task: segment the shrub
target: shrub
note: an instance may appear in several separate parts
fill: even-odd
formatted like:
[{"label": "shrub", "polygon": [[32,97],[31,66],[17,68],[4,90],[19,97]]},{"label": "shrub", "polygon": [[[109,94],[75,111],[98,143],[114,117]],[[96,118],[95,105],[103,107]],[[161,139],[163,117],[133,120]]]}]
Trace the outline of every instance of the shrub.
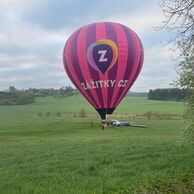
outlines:
[{"label": "shrub", "polygon": [[50,116],[50,112],[46,112],[46,117],[49,117]]},{"label": "shrub", "polygon": [[56,115],[57,117],[61,117],[62,116],[61,112],[57,112]]},{"label": "shrub", "polygon": [[40,108],[40,110],[38,110],[36,114],[38,115],[36,116],[42,117],[43,116],[43,112]]},{"label": "shrub", "polygon": [[86,113],[84,109],[82,109],[84,108],[80,109],[79,113],[79,117],[84,118],[86,117]]},{"label": "shrub", "polygon": [[73,112],[73,117],[76,118],[77,117],[77,113],[75,112]]}]

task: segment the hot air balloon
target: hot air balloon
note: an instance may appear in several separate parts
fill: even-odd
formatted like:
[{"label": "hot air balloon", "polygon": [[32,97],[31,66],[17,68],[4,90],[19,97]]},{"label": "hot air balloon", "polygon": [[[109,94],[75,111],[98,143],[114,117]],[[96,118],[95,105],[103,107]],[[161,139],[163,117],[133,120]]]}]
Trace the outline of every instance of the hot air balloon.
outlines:
[{"label": "hot air balloon", "polygon": [[74,32],[67,40],[63,53],[63,59],[64,67],[68,76],[75,86],[96,110],[98,112],[102,119],[106,119],[106,114],[112,114],[115,109],[131,87],[138,76],[142,67],[144,55],[142,44],[136,33],[132,29],[118,23],[108,22],[100,22],[87,25]]}]

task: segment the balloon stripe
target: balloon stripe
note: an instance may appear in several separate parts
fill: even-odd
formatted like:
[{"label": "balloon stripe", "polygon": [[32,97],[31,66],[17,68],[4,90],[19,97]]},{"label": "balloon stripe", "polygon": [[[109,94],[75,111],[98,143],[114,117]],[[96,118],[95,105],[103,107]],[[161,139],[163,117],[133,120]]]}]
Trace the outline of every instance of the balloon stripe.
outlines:
[{"label": "balloon stripe", "polygon": [[72,40],[72,38],[73,34],[68,40],[66,43],[64,50],[63,55],[64,69],[65,67],[66,72],[70,79],[77,88],[77,86],[76,81],[74,79],[72,75],[70,70],[69,69],[70,65],[69,65],[71,62],[71,58],[68,56],[70,56],[68,52],[69,50],[70,52],[70,47]]},{"label": "balloon stripe", "polygon": [[69,69],[71,73],[73,78],[75,79],[76,85],[82,94],[83,93],[85,95],[87,100],[96,108],[97,106],[94,99],[89,90],[86,91],[84,90],[82,85],[80,84],[84,82],[84,79],[82,73],[81,73],[77,58],[77,41],[78,35],[80,31],[79,29],[72,37],[72,41],[70,45],[69,43],[69,48],[68,45],[66,51],[70,54],[67,54],[68,63],[69,65]]},{"label": "balloon stripe", "polygon": [[[93,80],[90,74],[89,70],[89,66],[87,60],[87,56],[84,54],[87,53],[86,39],[87,31],[89,27],[89,26],[84,27],[86,28],[82,28],[79,34],[77,45],[77,52],[79,65],[80,64],[84,65],[82,66],[84,71],[84,72],[81,73],[84,75],[85,81],[89,83],[90,83],[92,79]],[[99,99],[97,95],[97,93],[95,89],[92,89],[90,90],[92,95],[96,102],[98,108],[99,107],[101,106],[100,103]]]},{"label": "balloon stripe", "polygon": [[[69,76],[70,79],[76,87],[80,90],[79,86],[78,85],[77,83],[76,85],[76,81],[79,80],[75,78],[77,77],[73,78],[73,77],[71,73],[70,73],[71,71],[69,70],[71,62],[71,59],[69,54],[68,51],[70,51],[70,46],[72,38],[72,35],[68,40],[64,49],[63,59],[64,63],[64,66],[68,76]],[[94,106],[94,104],[89,100],[88,96],[84,93],[83,92],[83,96]]]},{"label": "balloon stripe", "polygon": [[[128,85],[131,82],[128,80],[130,76],[131,78],[132,70],[134,65],[135,57],[135,49],[134,51],[135,44],[132,35],[133,31],[127,33],[125,28],[124,27],[124,26],[119,24],[119,25],[122,29],[123,33],[125,34],[125,38],[127,46],[127,54],[126,52],[127,58],[127,62],[126,60],[122,68],[124,70],[124,74],[122,76],[121,73],[123,72],[119,72],[119,74],[123,81],[127,80]],[[124,89],[124,87],[119,87],[117,91],[116,96],[114,99],[113,107],[117,107],[118,103],[117,102],[121,96],[122,93]],[[122,61],[121,64],[123,63]],[[124,97],[123,95],[122,98]],[[118,35],[119,37],[119,34]]]},{"label": "balloon stripe", "polygon": [[78,76],[72,76],[76,74],[75,73],[73,69],[73,65],[71,59],[71,46],[73,34],[69,40],[68,40],[65,49],[66,47],[65,52],[65,60],[67,62],[63,65],[65,65],[65,68],[69,77],[73,83],[83,95],[89,102],[90,103],[95,107],[95,105],[88,96],[86,92],[84,90],[82,93],[82,88],[79,84],[78,86],[79,81],[77,77]]},{"label": "balloon stripe", "polygon": [[128,46],[126,41],[126,37],[124,32],[122,28],[119,24],[113,24],[113,25],[115,29],[118,41],[119,56],[118,59],[118,70],[116,75],[115,76],[116,83],[117,85],[114,90],[113,93],[111,105],[111,107],[114,107],[115,109],[115,102],[116,98],[119,94],[120,88],[118,85],[121,79],[122,81],[125,73],[125,72],[127,64]]},{"label": "balloon stripe", "polygon": [[[106,26],[106,31],[108,35],[109,33],[109,39],[111,39],[117,46],[118,42],[117,39],[117,35],[114,27],[112,23],[108,22],[107,22],[105,26]],[[118,70],[118,58],[116,62],[115,60],[115,65],[109,70],[108,75],[109,80],[115,80],[116,75]],[[111,104],[113,97],[114,87],[109,87],[108,92],[107,107],[112,108]]]},{"label": "balloon stripe", "polygon": [[[131,88],[131,87],[136,80],[141,70],[143,64],[144,56],[143,48],[140,40],[139,39],[140,46],[141,47],[140,50],[140,57],[137,71],[135,75],[133,80],[130,85],[129,88]],[[136,38],[140,39],[138,37]]]},{"label": "balloon stripe", "polygon": [[140,51],[140,45],[139,40],[136,34],[130,29],[124,26],[123,25],[124,31],[125,31],[127,36],[129,37],[128,35],[130,30],[130,33],[132,37],[134,43],[134,47],[133,49],[135,53],[135,58],[134,58],[135,60],[132,67],[132,72],[131,70],[130,76],[126,74],[125,73],[124,79],[128,79],[128,82],[126,86],[121,92],[121,94],[117,100],[116,106],[117,106],[128,91],[132,85],[133,82],[135,77],[138,70],[140,59],[140,54],[139,49]]},{"label": "balloon stripe", "polygon": [[[80,84],[85,82],[85,80],[79,64],[77,52],[77,47],[79,32],[80,34],[81,28],[78,33],[76,35],[74,39],[74,42],[72,43],[71,52],[75,54],[72,57],[72,63],[75,64],[73,67],[78,78],[80,82]],[[93,103],[94,105],[95,103],[95,108],[98,107],[96,102],[93,96],[92,95],[90,90],[88,89],[89,90],[85,90],[87,94]],[[82,88],[82,92],[84,90],[83,86]]]},{"label": "balloon stripe", "polygon": [[138,68],[137,72],[135,76],[135,78],[133,82],[135,82],[135,81],[137,78],[142,68],[144,59],[144,53],[142,44],[139,38],[137,37],[139,41],[140,45],[140,59]]},{"label": "balloon stripe", "polygon": [[[87,48],[92,44],[94,43],[94,40],[96,40],[96,24],[93,24],[89,25],[89,29],[88,27],[86,38],[87,36],[86,42],[86,46]],[[100,80],[99,74],[100,73],[88,64],[90,74],[93,79],[93,81],[97,81]],[[100,107],[97,108],[101,108],[104,107],[103,101],[102,92],[100,87],[99,87],[95,89],[97,94],[97,98],[99,99],[100,103]]]},{"label": "balloon stripe", "polygon": [[[63,59],[64,67],[68,76],[75,86],[77,85],[72,76],[69,70],[69,68],[67,64],[67,59],[66,58],[68,57],[64,56]],[[64,54],[66,52],[64,49]]]},{"label": "balloon stripe", "polygon": [[[107,38],[106,30],[105,28],[105,24],[104,22],[100,22],[96,24],[96,40],[105,39]],[[103,87],[102,89],[101,87],[101,91],[103,100],[103,108],[108,108],[107,101],[108,97],[107,92],[108,94],[108,89],[107,87]],[[105,81],[103,80],[107,80],[108,74],[107,70],[105,74],[103,74],[99,73],[100,79],[100,80]]]}]

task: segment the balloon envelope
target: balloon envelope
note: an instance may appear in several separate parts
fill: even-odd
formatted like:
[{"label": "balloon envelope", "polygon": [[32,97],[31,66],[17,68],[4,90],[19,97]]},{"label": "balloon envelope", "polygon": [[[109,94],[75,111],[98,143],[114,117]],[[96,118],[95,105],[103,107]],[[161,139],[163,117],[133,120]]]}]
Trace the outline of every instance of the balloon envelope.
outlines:
[{"label": "balloon envelope", "polygon": [[77,30],[70,36],[66,43],[63,54],[63,60],[65,69],[67,74],[75,86],[98,112],[103,120],[107,114],[112,114],[115,109],[126,94],[138,76],[142,67],[144,55],[141,42],[137,35],[134,31],[127,27],[118,23],[108,22],[100,22],[87,25]]}]

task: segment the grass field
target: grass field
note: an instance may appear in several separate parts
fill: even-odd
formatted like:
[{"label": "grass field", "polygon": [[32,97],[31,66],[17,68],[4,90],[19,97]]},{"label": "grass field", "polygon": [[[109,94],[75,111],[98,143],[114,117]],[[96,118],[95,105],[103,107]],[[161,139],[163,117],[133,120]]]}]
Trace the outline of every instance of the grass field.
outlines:
[{"label": "grass field", "polygon": [[[183,120],[133,120],[129,122],[147,125],[147,128],[114,127],[108,128],[102,131],[99,125],[100,120],[98,117],[90,118],[83,118],[73,117],[73,113],[83,108],[89,114],[96,114],[83,98],[78,96],[63,98],[39,98],[35,104],[20,106],[0,106],[0,194],[68,194],[88,194],[97,193],[101,194],[118,193],[194,193],[194,152],[192,147],[183,147],[178,143],[179,131],[183,124]],[[117,114],[130,114],[143,113],[150,111],[171,114],[181,114],[183,111],[183,104],[175,102],[148,101],[141,98],[125,98],[123,102],[114,113]],[[37,116],[37,111],[43,111],[42,117]],[[60,117],[55,114],[58,112],[62,112]],[[48,116],[44,115],[47,111],[51,114]]]},{"label": "grass field", "polygon": [[[96,111],[92,108],[86,100],[79,95],[74,95],[74,96],[63,98],[56,98],[52,97],[38,98],[34,104],[27,105],[21,106],[1,106],[0,109],[0,116],[31,116],[35,114],[36,114],[36,112],[40,110],[45,113],[49,111],[51,113],[62,112],[60,113],[66,114],[67,112],[67,116],[72,113],[77,112],[81,109],[83,109],[88,113],[97,115]],[[183,111],[183,103],[170,101],[158,101],[148,100],[144,98],[140,98],[129,97],[122,99],[122,102],[115,111],[114,113],[117,114],[145,113],[150,111],[152,112],[156,112],[168,114],[181,114]]]}]

